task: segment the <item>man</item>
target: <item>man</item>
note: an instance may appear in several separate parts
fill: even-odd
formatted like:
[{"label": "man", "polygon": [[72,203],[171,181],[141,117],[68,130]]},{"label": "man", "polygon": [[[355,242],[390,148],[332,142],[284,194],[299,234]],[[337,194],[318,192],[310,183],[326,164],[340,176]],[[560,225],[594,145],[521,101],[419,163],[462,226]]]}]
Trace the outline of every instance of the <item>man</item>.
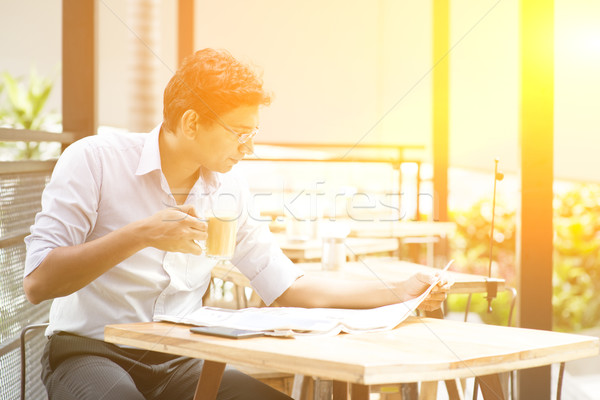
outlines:
[{"label": "man", "polygon": [[[207,225],[198,218],[194,205],[201,197],[209,207],[226,198],[240,210],[236,250],[232,261],[247,277],[266,304],[277,303],[284,306],[364,308],[396,303],[417,296],[434,280],[433,276],[419,274],[406,281],[388,283],[387,287],[376,282],[330,282],[307,277],[287,259],[273,241],[267,227],[253,220],[246,209],[248,192],[243,181],[227,171],[253,149],[253,137],[257,133],[259,106],[269,104],[270,99],[256,73],[224,51],[204,49],[189,57],[169,82],[164,92],[164,119],[162,125],[149,134],[114,134],[89,137],[72,144],[61,157],[42,198],[42,208],[26,240],[28,248],[24,282],[25,293],[32,303],[54,298],[50,312],[49,339],[43,358],[43,379],[51,399],[192,399],[203,361],[117,346],[102,342],[104,325],[115,323],[152,321],[155,314],[183,315],[201,306],[215,261],[203,256],[197,242],[207,239]],[[219,399],[282,399],[286,396],[232,369],[227,369],[219,393]],[[445,281],[423,302],[426,309],[439,308],[448,286]]]}]

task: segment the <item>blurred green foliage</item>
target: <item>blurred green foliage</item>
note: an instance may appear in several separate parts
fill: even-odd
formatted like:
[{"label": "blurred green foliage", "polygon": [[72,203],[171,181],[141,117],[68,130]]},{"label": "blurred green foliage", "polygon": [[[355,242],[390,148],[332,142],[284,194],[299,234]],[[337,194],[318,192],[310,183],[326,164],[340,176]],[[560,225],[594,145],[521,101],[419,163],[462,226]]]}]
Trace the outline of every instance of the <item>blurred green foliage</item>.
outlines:
[{"label": "blurred green foliage", "polygon": [[[0,73],[0,125],[29,130],[45,130],[47,124],[58,118],[56,114],[45,112],[44,107],[53,88],[53,83],[51,79],[41,76],[32,68],[27,82],[6,72]],[[2,143],[2,147],[13,150],[14,155],[12,156],[15,160],[26,159],[39,159],[41,154],[41,144],[28,142],[20,143]]]},{"label": "blurred green foliage", "polygon": [[[469,313],[467,321],[475,321],[473,315],[477,314],[483,323],[498,325],[508,325],[512,295],[510,291],[503,291],[498,293],[497,297],[492,300],[492,312],[488,314],[488,303],[484,294],[473,294],[471,300],[469,307]],[[466,308],[468,300],[468,295],[464,294],[453,294],[447,297],[448,307],[450,311],[463,313]],[[515,326],[516,320],[516,306],[511,319],[511,326]]]},{"label": "blurred green foliage", "polygon": [[0,81],[0,121],[2,121],[3,120],[6,113],[5,109],[4,108],[3,94],[5,90],[5,86],[3,81],[1,79]]},{"label": "blurred green foliage", "polygon": [[[577,184],[567,192],[554,196],[554,233],[553,308],[553,328],[558,331],[575,332],[600,325],[600,184]],[[465,211],[453,211],[450,216],[457,224],[457,232],[452,243],[452,257],[456,260],[453,269],[465,272],[488,275],[489,251],[489,240],[491,221],[491,200],[481,200]],[[497,203],[495,225],[495,238],[492,271],[492,277],[504,278],[509,286],[516,287],[516,212]],[[487,302],[483,295],[474,295],[470,307],[471,312],[477,313],[484,322],[502,325],[506,325],[511,297],[506,293],[500,295],[492,303],[493,313],[487,314]],[[448,298],[449,311],[464,312],[467,300],[467,295],[453,295]]]},{"label": "blurred green foliage", "polygon": [[[492,200],[483,199],[478,201],[470,208],[464,211],[450,211],[450,218],[457,224],[457,231],[452,240],[451,258],[456,259],[452,269],[457,271],[487,276],[489,275],[490,234],[492,217]],[[501,201],[497,201],[496,209],[491,277],[505,279],[507,286],[516,287],[515,251],[516,247],[516,212],[503,205]],[[511,295],[507,292],[500,292],[492,302],[492,313],[487,313],[488,303],[483,294],[473,294],[469,308],[470,312],[478,314],[484,322],[499,325],[507,325],[510,307]],[[464,312],[468,295],[452,295],[448,297],[448,311],[459,312]]]},{"label": "blurred green foliage", "polygon": [[[457,231],[453,241],[453,248],[454,252],[452,256],[455,260],[455,265],[460,267],[460,271],[470,273],[488,276],[489,270],[490,235],[492,216],[492,200],[479,200],[470,209],[461,212],[451,211],[450,218],[457,223]],[[516,277],[515,270],[516,228],[516,211],[507,208],[497,200],[496,209],[491,277],[503,277],[510,285],[514,285]]]},{"label": "blurred green foliage", "polygon": [[575,189],[555,199],[554,205],[555,215],[554,257],[553,290],[554,326],[556,330],[565,331],[576,331],[600,325],[600,184],[577,184]]}]

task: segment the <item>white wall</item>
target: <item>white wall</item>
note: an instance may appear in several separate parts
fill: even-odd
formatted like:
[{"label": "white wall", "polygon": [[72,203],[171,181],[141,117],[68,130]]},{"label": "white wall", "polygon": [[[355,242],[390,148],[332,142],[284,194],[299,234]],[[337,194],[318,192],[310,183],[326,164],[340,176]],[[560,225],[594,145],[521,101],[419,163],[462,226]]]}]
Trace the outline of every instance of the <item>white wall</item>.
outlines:
[{"label": "white wall", "polygon": [[555,29],[555,168],[557,176],[578,180],[600,182],[600,5],[599,1],[575,0],[561,0],[556,2],[555,11],[556,24]]},{"label": "white wall", "polygon": [[[276,101],[264,113],[261,141],[303,141],[430,144],[431,128],[431,2],[381,0],[377,2],[312,0],[299,2],[225,0],[218,2],[197,1],[196,22],[196,44],[198,48],[209,46],[229,48],[233,53],[264,67],[266,84],[276,92]],[[451,4],[451,70],[450,163],[454,166],[492,170],[494,157],[500,157],[503,170],[518,171],[519,103],[519,77],[518,0],[483,0],[479,1],[453,0]],[[556,0],[555,109],[555,173],[558,178],[600,181],[596,153],[600,147],[600,102],[597,95],[600,91],[600,7],[598,2]],[[387,111],[391,111],[374,130],[370,130]]]},{"label": "white wall", "polygon": [[48,101],[47,110],[61,113],[61,25],[62,21],[61,6],[61,0],[0,0],[0,53],[0,72],[6,71],[15,76],[28,77],[30,68],[34,67],[42,76],[52,78],[54,82],[54,88]]},{"label": "white wall", "polygon": [[[518,0],[489,0],[474,2],[463,0],[453,0],[452,5],[452,43],[458,43],[451,53],[451,134],[450,141],[451,165],[480,169],[493,170],[493,158],[500,157],[502,169],[508,172],[518,171],[519,107],[519,78]],[[597,154],[600,149],[600,25],[600,2],[555,0],[555,174],[557,178],[600,182],[600,163]],[[468,29],[473,29],[468,35],[464,36]]]},{"label": "white wall", "polygon": [[518,33],[518,0],[501,1],[487,0],[474,2],[465,0],[456,0],[451,2],[451,33],[450,42],[453,47],[450,53],[450,164],[456,166],[493,170],[495,157],[500,157],[502,169],[515,171],[518,163],[519,96]]},{"label": "white wall", "polygon": [[[430,133],[430,79],[427,78],[403,99],[407,92],[430,66],[430,52],[427,45],[430,41],[429,7],[415,7],[413,2],[382,1],[372,2],[336,0],[324,2],[317,0],[294,2],[263,0],[253,1],[228,0],[217,2],[198,1],[196,11],[196,48],[220,47],[229,49],[234,54],[262,66],[266,85],[276,94],[275,102],[264,111],[260,141],[316,142],[411,143],[428,144]],[[371,130],[381,116],[391,108],[391,112],[379,129]]]},{"label": "white wall", "polygon": [[[275,102],[263,112],[261,141],[303,141],[430,144],[431,128],[431,1],[397,0],[360,1],[327,0],[284,1],[276,0],[224,0],[217,2],[196,0],[196,47],[226,47],[233,53],[262,67],[266,84],[275,94]],[[518,160],[518,106],[519,86],[518,53],[518,0],[453,0],[451,10],[451,83],[451,165],[492,170],[494,157],[500,156],[504,171],[516,171]],[[555,116],[556,177],[600,181],[600,166],[596,154],[600,146],[600,73],[600,3],[583,0],[555,0],[556,13]],[[0,27],[0,69],[24,75],[33,64],[45,75],[55,76],[55,88],[49,107],[60,112],[60,46],[61,0],[1,0]],[[128,43],[133,34],[127,29],[126,1],[120,0],[98,1],[99,21],[99,124],[128,127],[128,83],[131,78]],[[153,50],[159,58],[159,77],[156,85],[157,123],[160,119],[162,89],[176,66],[176,1],[156,0],[160,9],[160,29],[157,47]],[[389,110],[389,114],[376,126],[377,121]]]}]

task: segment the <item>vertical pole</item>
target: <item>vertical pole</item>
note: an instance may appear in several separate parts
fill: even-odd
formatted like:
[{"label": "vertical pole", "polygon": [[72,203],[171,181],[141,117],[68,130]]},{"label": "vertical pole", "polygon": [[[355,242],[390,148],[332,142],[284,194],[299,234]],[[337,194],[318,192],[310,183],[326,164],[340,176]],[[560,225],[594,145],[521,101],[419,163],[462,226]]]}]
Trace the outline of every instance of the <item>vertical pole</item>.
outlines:
[{"label": "vertical pole", "polygon": [[96,72],[97,68],[96,55],[97,46],[96,33],[96,0],[63,0],[62,6],[62,109],[63,131],[75,134],[75,140],[95,134],[97,129],[97,83]]},{"label": "vertical pole", "polygon": [[178,65],[181,65],[184,58],[194,52],[194,0],[178,0],[178,29]]},{"label": "vertical pole", "polygon": [[[434,65],[433,74],[433,153],[433,197],[434,211],[433,220],[448,221],[448,212],[447,208],[448,190],[449,144],[449,45],[450,28],[449,0],[437,0],[433,3],[433,61]],[[447,251],[446,240],[441,240],[440,246],[436,246],[436,264],[439,258],[447,258]],[[435,211],[437,204],[437,214]]]},{"label": "vertical pole", "polygon": [[[416,211],[415,218],[416,222],[421,220],[420,206],[421,178],[421,161],[417,161],[416,183],[416,190],[417,194],[416,199]],[[433,207],[433,203],[432,201],[432,205]]]},{"label": "vertical pole", "polygon": [[[552,329],[553,211],[552,207],[553,193],[553,149],[554,87],[554,0],[520,0],[520,43],[521,75],[520,124],[520,170],[521,200],[519,216],[517,248],[519,300],[519,325],[526,328],[543,329]],[[519,399],[549,399],[551,394],[550,379],[550,367],[542,367],[519,372]]]}]

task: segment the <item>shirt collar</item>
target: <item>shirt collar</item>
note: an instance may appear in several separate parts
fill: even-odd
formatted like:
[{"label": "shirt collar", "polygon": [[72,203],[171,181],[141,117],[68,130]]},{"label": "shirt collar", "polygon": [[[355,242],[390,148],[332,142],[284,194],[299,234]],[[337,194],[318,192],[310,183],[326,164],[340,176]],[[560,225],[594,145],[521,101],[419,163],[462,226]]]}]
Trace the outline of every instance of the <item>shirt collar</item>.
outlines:
[{"label": "shirt collar", "polygon": [[[145,141],[135,175],[141,176],[157,170],[162,172],[161,163],[159,144],[159,136],[162,124],[158,124],[148,135]],[[221,185],[221,174],[209,170],[201,166],[199,179],[202,183],[206,192],[211,193],[215,192]],[[196,181],[195,188],[199,184]]]},{"label": "shirt collar", "polygon": [[199,180],[203,180],[204,188],[209,195],[217,191],[221,185],[221,178],[222,180],[221,174],[209,170],[201,166],[200,171],[200,175]]},{"label": "shirt collar", "polygon": [[152,130],[147,136],[143,148],[135,175],[144,175],[156,170],[161,170],[161,165],[158,139],[161,126],[160,124]]}]

